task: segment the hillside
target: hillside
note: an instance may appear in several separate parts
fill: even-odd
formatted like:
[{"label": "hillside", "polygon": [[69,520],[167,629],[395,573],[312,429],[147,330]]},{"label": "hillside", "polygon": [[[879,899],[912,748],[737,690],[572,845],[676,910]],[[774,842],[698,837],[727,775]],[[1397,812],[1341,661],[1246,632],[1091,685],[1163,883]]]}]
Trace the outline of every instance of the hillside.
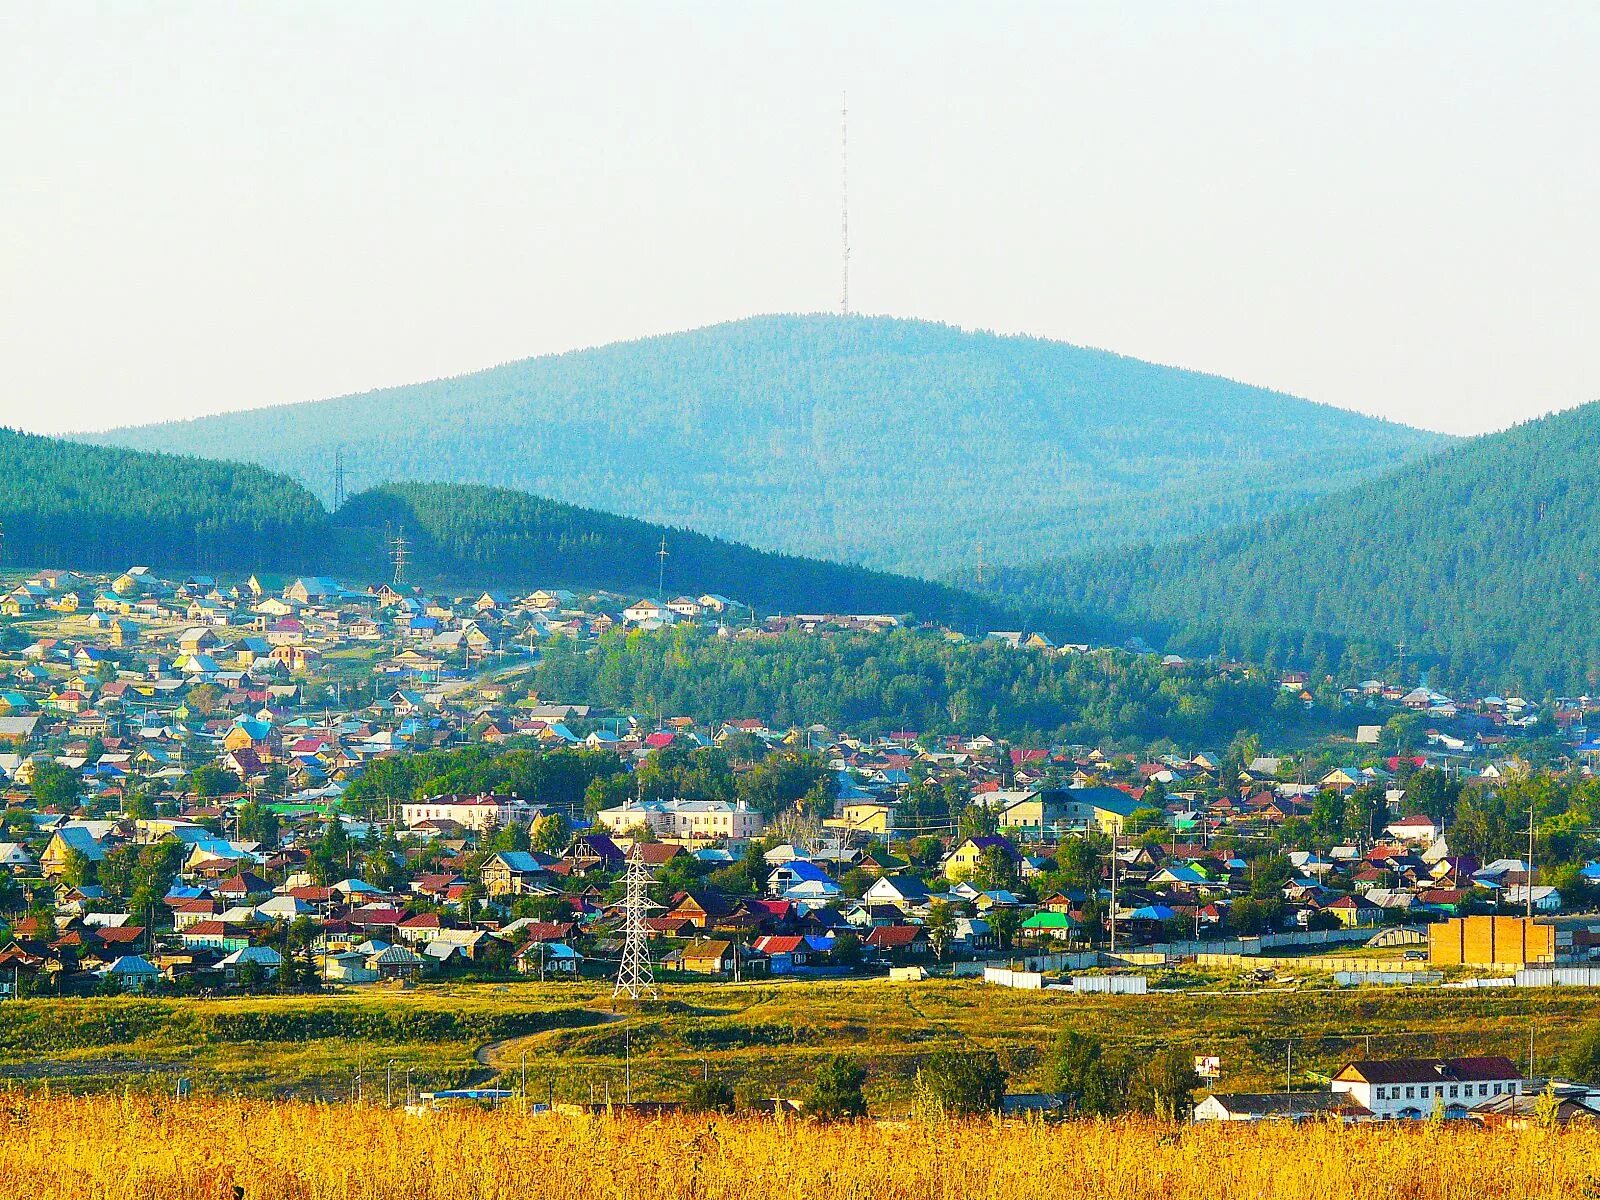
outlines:
[{"label": "hillside", "polygon": [[512,490],[471,485],[411,483],[387,485],[352,497],[335,517],[346,561],[366,564],[369,575],[382,575],[385,531],[403,528],[412,550],[415,576],[473,581],[477,586],[526,584],[554,580],[655,594],[661,576],[657,550],[666,541],[665,586],[669,593],[716,591],[757,605],[761,610],[908,613],[970,629],[1012,619],[996,603],[949,586],[845,565],[762,551],[696,533],[563,504]]},{"label": "hillside", "polygon": [[965,627],[1007,622],[992,603],[951,587],[854,567],[770,553],[692,533],[566,505],[503,489],[439,484],[391,485],[353,496],[335,516],[296,481],[255,466],[101,447],[0,430],[0,562],[114,570],[139,563],[180,571],[327,573],[363,582],[388,575],[387,535],[403,528],[413,550],[412,579],[470,586],[559,584],[656,590],[659,543],[667,541],[666,586],[673,591],[719,591],[763,609],[908,613]]},{"label": "hillside", "polygon": [[0,522],[4,528],[3,554],[5,562],[41,566],[117,569],[140,563],[193,570],[202,563],[214,569],[256,570],[266,563],[285,570],[309,569],[328,517],[319,500],[295,481],[253,466],[90,446],[0,428]]},{"label": "hillside", "polygon": [[1442,437],[1222,379],[1046,340],[975,333],[923,322],[838,316],[776,316],[508,364],[461,377],[328,400],[84,436],[86,440],[255,462],[294,475],[324,494],[333,486],[335,448],[343,447],[347,472],[362,483],[398,479],[495,484],[766,547],[936,577],[970,567],[982,542],[987,562],[1030,562],[1102,547],[1160,540],[1269,513],[1371,476],[1442,444]]},{"label": "hillside", "polygon": [[1266,520],[1171,545],[1006,573],[1000,582],[1011,593],[1079,606],[1105,618],[1098,633],[1142,631],[1182,652],[1211,653],[1220,648],[1255,659],[1343,665],[1353,674],[1395,664],[1402,639],[1409,664],[1439,667],[1443,679],[1542,694],[1546,688],[1590,692],[1600,685],[1600,484],[1594,461],[1600,442],[1600,404],[1592,404],[1466,442],[1354,490]]}]

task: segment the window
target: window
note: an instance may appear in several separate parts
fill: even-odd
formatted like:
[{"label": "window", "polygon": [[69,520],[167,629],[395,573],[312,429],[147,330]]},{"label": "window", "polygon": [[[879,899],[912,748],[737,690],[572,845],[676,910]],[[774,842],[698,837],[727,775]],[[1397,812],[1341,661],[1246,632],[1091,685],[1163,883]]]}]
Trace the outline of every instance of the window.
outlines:
[{"label": "window", "polygon": [[1449,1096],[1452,1098],[1458,1098],[1458,1085],[1453,1084],[1449,1086]]},{"label": "window", "polygon": [[1478,1096],[1488,1096],[1488,1083],[1480,1083],[1478,1086]]},{"label": "window", "polygon": [[1386,1089],[1382,1087],[1375,1088],[1375,1095],[1377,1099],[1381,1100],[1386,1098]]},{"label": "window", "polygon": [[1496,1082],[1493,1086],[1493,1094],[1497,1096],[1502,1093],[1502,1085]]},{"label": "window", "polygon": [[1415,1097],[1415,1086],[1407,1086],[1405,1090],[1407,1099],[1411,1099]]}]

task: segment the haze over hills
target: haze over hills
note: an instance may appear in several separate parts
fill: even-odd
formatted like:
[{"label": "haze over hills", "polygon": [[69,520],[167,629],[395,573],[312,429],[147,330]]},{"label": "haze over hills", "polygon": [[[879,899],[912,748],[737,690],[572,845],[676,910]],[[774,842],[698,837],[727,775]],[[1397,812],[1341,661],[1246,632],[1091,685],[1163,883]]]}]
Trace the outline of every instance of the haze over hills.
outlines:
[{"label": "haze over hills", "polygon": [[1600,681],[1600,403],[1593,403],[1455,446],[1344,494],[1328,496],[1304,508],[1162,547],[1110,553],[1004,574],[999,585],[1014,593],[1073,605],[1103,618],[1097,633],[1140,631],[1183,652],[1210,653],[1220,648],[1259,660],[1340,663],[1356,672],[1394,665],[1404,640],[1408,663],[1441,667],[1441,678],[1542,695],[1546,689],[1593,692]]},{"label": "haze over hills", "polygon": [[976,333],[927,322],[823,315],[762,317],[688,332],[516,362],[465,376],[334,399],[88,435],[84,440],[255,462],[293,475],[325,495],[331,490],[336,447],[353,477],[495,484],[777,549],[938,577],[972,566],[980,542],[990,563],[1024,563],[1105,547],[1157,541],[1270,513],[1361,481],[1446,443],[1436,435],[1218,378],[1046,340]]},{"label": "haze over hills", "polygon": [[355,586],[387,577],[387,534],[403,528],[412,550],[412,578],[420,582],[446,581],[466,587],[564,585],[656,591],[659,544],[667,541],[666,586],[672,593],[717,591],[762,609],[904,613],[966,627],[1009,620],[992,601],[944,585],[838,564],[760,551],[694,533],[584,509],[502,489],[443,484],[402,484],[378,487],[352,497],[335,515],[295,480],[252,465],[92,446],[0,429],[0,516],[5,564],[111,570],[142,564],[181,571],[318,573],[339,575]]}]

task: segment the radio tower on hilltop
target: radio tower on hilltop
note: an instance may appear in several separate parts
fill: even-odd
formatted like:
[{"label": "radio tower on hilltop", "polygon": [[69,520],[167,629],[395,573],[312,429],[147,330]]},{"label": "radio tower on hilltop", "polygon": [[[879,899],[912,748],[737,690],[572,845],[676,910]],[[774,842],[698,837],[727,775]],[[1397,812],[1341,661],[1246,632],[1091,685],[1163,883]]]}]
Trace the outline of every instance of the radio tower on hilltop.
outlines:
[{"label": "radio tower on hilltop", "polygon": [[335,512],[342,508],[346,498],[346,482],[342,446],[335,448],[334,471],[334,508]]},{"label": "radio tower on hilltop", "polygon": [[848,200],[848,118],[847,97],[842,96],[841,105],[841,237],[842,275],[841,314],[848,315],[850,310],[849,297],[849,278],[850,250]]},{"label": "radio tower on hilltop", "polygon": [[662,537],[657,553],[658,561],[658,597],[665,599],[664,576],[666,561],[669,554],[666,538]]},{"label": "radio tower on hilltop", "polygon": [[630,854],[625,876],[624,921],[625,938],[613,998],[625,995],[636,1001],[642,996],[658,999],[649,954],[647,916],[650,905],[647,889],[653,878],[642,857],[635,851]]}]

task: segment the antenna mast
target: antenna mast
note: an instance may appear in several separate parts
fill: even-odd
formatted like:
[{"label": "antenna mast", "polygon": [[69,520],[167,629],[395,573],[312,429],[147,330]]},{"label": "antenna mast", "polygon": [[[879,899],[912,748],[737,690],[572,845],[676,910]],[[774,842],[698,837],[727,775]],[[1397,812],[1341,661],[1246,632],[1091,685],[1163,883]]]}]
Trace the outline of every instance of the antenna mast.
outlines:
[{"label": "antenna mast", "polygon": [[337,446],[335,450],[334,471],[334,508],[336,512],[343,507],[346,497],[346,482],[342,446]]},{"label": "antenna mast", "polygon": [[849,294],[850,245],[848,207],[848,120],[847,97],[841,96],[841,240],[842,274],[841,313],[846,316],[850,313]]},{"label": "antenna mast", "polygon": [[667,540],[663,537],[657,552],[658,562],[658,595],[664,598],[665,593],[664,582],[665,563],[668,556]]},{"label": "antenna mast", "polygon": [[645,995],[653,999],[658,998],[649,957],[647,916],[649,904],[647,889],[653,878],[637,848],[630,853],[625,878],[624,919],[625,937],[613,999],[625,994],[634,1001]]}]

